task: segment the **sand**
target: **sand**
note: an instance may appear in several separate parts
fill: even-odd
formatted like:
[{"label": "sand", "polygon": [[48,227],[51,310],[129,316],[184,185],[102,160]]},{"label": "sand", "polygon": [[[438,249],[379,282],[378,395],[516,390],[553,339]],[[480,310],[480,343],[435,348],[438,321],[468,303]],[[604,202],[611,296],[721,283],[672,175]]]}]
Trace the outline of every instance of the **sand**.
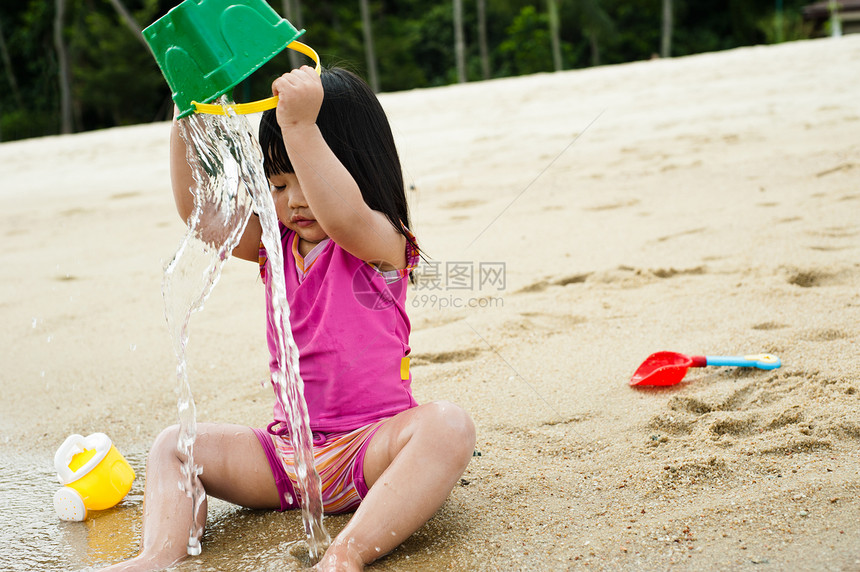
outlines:
[{"label": "sand", "polygon": [[[860,570],[860,356],[857,345],[860,310],[860,88],[856,80],[860,37],[844,37],[382,95],[396,133],[407,178],[414,230],[430,260],[411,296],[414,391],[419,401],[450,399],[470,411],[478,427],[478,453],[439,514],[374,570],[560,570],[565,569]],[[136,552],[146,449],[161,429],[176,420],[174,364],[162,311],[161,272],[185,232],[168,191],[167,123],[0,144],[0,209],[5,246],[0,253],[3,362],[1,440],[6,488],[18,491],[18,505],[5,513],[0,569],[70,569],[101,565]],[[232,260],[205,309],[192,322],[190,357],[199,420],[264,425],[270,414],[261,284],[252,265]],[[139,473],[132,494],[120,506],[81,523],[58,523],[49,502],[55,488],[52,455],[68,433],[107,432]],[[203,554],[178,570],[298,568],[286,545],[300,537],[300,516],[252,512],[213,502]],[[678,387],[634,390],[626,382],[647,355],[660,350],[709,355],[777,354],[784,365],[773,371],[726,368],[693,369]],[[325,521],[334,534],[347,522],[337,516]]]}]

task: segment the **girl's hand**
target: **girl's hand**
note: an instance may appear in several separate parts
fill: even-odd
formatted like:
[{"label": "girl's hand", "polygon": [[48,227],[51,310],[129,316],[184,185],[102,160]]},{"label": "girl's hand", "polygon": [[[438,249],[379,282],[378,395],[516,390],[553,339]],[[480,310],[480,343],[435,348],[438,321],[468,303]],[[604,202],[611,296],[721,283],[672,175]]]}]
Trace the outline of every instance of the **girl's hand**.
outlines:
[{"label": "girl's hand", "polygon": [[283,75],[274,81],[272,85],[273,95],[278,97],[279,101],[276,112],[277,121],[282,130],[302,126],[314,125],[322,103],[324,92],[320,78],[314,69],[308,66],[304,66]]}]

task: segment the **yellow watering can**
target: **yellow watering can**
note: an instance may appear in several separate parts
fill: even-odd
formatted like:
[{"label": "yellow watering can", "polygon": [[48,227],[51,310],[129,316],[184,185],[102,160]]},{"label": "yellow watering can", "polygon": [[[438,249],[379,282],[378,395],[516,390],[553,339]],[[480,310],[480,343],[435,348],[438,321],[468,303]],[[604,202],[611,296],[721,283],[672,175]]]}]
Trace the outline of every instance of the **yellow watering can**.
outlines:
[{"label": "yellow watering can", "polygon": [[85,438],[77,434],[69,436],[55,454],[54,463],[60,483],[64,486],[55,493],[54,505],[60,519],[68,521],[82,521],[86,519],[89,510],[103,510],[115,506],[128,494],[135,476],[134,471],[112,443],[109,437],[103,433],[94,433]]}]

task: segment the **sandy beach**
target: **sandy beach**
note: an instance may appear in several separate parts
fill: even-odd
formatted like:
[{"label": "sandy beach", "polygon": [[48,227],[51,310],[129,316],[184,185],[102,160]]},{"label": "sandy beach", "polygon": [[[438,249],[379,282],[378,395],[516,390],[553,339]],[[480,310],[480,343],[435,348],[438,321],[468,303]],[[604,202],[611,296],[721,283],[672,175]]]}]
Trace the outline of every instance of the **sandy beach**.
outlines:
[{"label": "sandy beach", "polygon": [[[371,570],[860,570],[860,83],[860,35],[381,95],[401,151],[415,233],[428,258],[411,293],[413,389],[419,402],[448,398],[471,412],[478,431],[476,455],[446,505],[428,524]],[[0,570],[57,570],[95,568],[137,553],[146,451],[161,428],[177,421],[175,364],[163,312],[161,278],[186,229],[175,212],[168,177],[168,122],[0,144],[0,212],[5,247],[0,252],[3,371],[0,377],[0,494],[7,511],[0,528]],[[271,415],[262,285],[254,265],[230,260],[205,310],[192,318],[189,358],[198,420],[265,426]],[[119,506],[80,523],[60,523],[50,500],[58,486],[52,456],[67,434],[108,433],[139,475],[130,494]],[[213,501],[202,553],[176,570],[301,570],[289,546],[302,537],[301,515],[255,512]],[[679,386],[634,390],[627,381],[646,356],[663,349],[694,355],[776,354],[783,366],[773,371],[715,367],[691,370]],[[324,521],[333,535],[348,521],[342,515]]]}]

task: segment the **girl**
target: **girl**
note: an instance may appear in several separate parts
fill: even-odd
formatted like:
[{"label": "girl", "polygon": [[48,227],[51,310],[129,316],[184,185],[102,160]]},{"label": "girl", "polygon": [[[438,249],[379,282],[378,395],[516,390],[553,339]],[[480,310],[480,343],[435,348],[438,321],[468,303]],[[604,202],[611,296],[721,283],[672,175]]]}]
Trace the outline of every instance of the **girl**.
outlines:
[{"label": "girl", "polygon": [[[275,80],[271,89],[280,100],[277,109],[265,113],[260,125],[260,140],[283,241],[284,261],[265,260],[259,219],[252,217],[233,255],[259,263],[264,280],[269,280],[268,264],[284,264],[293,335],[297,343],[314,441],[315,463],[320,471],[325,512],[356,512],[327,550],[317,568],[325,570],[358,570],[396,547],[429,519],[444,502],[470,460],[475,441],[474,427],[467,413],[452,403],[436,402],[420,405],[412,398],[407,356],[410,324],[405,313],[405,284],[419,254],[410,231],[400,164],[387,118],[371,89],[355,75],[340,69],[325,70],[320,77],[307,65]],[[254,509],[298,509],[292,451],[283,410],[276,405],[273,422],[267,430],[226,424],[199,424],[194,456],[203,469],[200,480],[207,494]],[[117,565],[116,569],[150,570],[166,567],[184,558],[192,513],[190,501],[178,487],[183,456],[177,450],[178,426],[160,433],[148,457],[141,550],[136,559]],[[193,209],[192,181],[183,143],[174,124],[171,139],[171,177],[177,209],[185,220]],[[269,337],[273,368],[277,367],[271,331]],[[205,519],[205,500],[199,518]]]}]

